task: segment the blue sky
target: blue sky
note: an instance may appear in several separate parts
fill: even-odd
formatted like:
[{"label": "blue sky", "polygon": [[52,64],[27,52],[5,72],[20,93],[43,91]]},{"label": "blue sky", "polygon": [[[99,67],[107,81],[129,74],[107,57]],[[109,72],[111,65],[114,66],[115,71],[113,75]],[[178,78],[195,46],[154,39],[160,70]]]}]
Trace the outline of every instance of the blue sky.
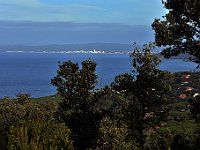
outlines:
[{"label": "blue sky", "polygon": [[[153,32],[151,34],[151,24],[155,18],[159,18],[167,12],[163,7],[161,0],[0,0],[0,44],[5,44],[9,43],[18,44],[40,44],[57,43],[57,44],[67,43],[102,42],[130,43],[130,42],[137,39],[135,38],[141,34],[145,35],[145,29],[147,35],[141,43],[147,42],[148,40],[152,40]],[[44,36],[44,33],[47,36],[54,36],[54,40],[45,41],[44,39],[36,39],[37,36]],[[61,42],[59,38],[59,35],[66,39]],[[111,34],[121,36],[123,37],[121,39],[114,36]],[[74,41],[70,40],[70,35],[74,37]],[[18,37],[18,41],[14,41],[13,37]],[[90,33],[90,28],[92,29],[95,34]],[[84,41],[80,36],[86,36]],[[139,37],[138,41],[143,38]],[[108,37],[103,40],[106,35]]]}]

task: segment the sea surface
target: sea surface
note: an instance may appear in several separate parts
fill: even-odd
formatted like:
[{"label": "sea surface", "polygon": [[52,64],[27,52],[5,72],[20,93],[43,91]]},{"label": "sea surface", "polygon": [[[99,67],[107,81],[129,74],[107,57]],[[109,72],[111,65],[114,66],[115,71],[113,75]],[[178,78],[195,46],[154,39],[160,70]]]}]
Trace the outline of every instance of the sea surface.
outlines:
[{"label": "sea surface", "polygon": [[[0,98],[5,96],[14,97],[18,93],[30,93],[32,97],[38,97],[51,95],[56,93],[56,88],[51,85],[51,79],[56,75],[58,67],[58,62],[68,61],[69,60],[80,63],[84,60],[89,59],[89,58],[97,63],[97,69],[96,71],[98,75],[98,82],[97,89],[109,84],[114,81],[114,77],[120,74],[128,72],[130,73],[132,69],[131,65],[131,61],[128,54],[123,54],[79,54],[59,53],[46,53],[24,52],[0,52]],[[163,60],[160,66],[160,69],[169,71],[173,72],[186,71],[194,71],[197,65],[191,62],[187,62],[180,59],[173,59],[169,60]]]}]

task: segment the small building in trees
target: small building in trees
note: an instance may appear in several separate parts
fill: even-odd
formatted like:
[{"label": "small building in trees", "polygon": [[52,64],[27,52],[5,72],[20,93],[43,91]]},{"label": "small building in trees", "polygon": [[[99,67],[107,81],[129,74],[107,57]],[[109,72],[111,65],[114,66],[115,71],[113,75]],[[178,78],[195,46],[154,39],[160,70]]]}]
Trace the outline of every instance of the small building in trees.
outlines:
[{"label": "small building in trees", "polygon": [[179,94],[179,98],[182,99],[186,99],[187,98],[187,94]]}]

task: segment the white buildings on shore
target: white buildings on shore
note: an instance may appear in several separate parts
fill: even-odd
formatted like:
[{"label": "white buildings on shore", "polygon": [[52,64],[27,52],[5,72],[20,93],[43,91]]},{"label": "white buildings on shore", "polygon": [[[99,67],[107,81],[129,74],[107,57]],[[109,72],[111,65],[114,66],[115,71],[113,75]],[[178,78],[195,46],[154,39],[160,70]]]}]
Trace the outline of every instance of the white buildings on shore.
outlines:
[{"label": "white buildings on shore", "polygon": [[93,53],[98,54],[96,53],[103,54],[106,52],[102,51],[96,51],[95,49],[92,51],[83,51],[85,50],[75,51],[78,53]]},{"label": "white buildings on shore", "polygon": [[74,51],[73,49],[73,51],[69,50],[63,51],[41,51],[44,53],[82,53],[85,54],[83,53],[88,54],[88,53],[95,54],[99,54],[112,53],[116,53],[116,54],[121,52],[107,52],[98,50],[98,51],[94,49],[95,50],[88,50],[90,51],[82,50],[78,50]]}]

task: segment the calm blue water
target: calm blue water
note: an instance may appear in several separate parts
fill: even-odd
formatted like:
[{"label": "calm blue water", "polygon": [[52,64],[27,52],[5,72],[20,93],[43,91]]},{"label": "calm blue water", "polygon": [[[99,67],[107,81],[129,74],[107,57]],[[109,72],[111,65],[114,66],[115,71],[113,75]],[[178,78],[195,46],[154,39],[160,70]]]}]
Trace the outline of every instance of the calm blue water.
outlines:
[{"label": "calm blue water", "polygon": [[[70,60],[76,62],[80,62],[89,58],[90,58],[97,63],[97,73],[100,77],[98,79],[99,83],[98,87],[102,87],[107,84],[109,84],[113,81],[115,76],[121,74],[119,73],[131,72],[131,62],[128,55],[124,54],[76,54],[42,53],[12,53],[0,52],[0,97],[8,96],[13,97],[18,93],[30,93],[33,97],[37,97],[50,95],[55,94],[56,90],[51,84],[51,80],[56,74],[57,66],[59,61],[66,61]],[[159,68],[173,72],[180,71],[190,71],[195,70],[196,64],[189,62],[185,62],[178,59],[172,60],[164,60]]]}]

